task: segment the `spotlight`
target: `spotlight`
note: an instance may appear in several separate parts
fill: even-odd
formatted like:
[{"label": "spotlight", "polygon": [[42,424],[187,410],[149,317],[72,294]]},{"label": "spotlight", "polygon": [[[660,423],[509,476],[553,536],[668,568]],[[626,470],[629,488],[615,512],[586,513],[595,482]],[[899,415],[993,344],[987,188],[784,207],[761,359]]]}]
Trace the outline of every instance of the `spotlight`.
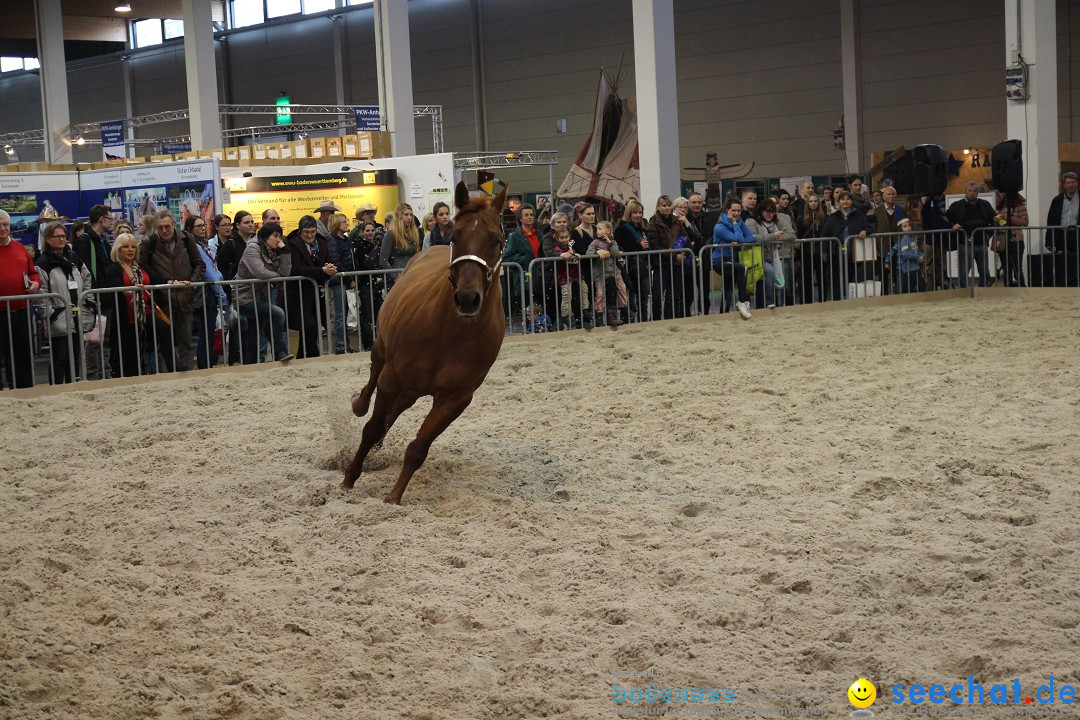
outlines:
[{"label": "spotlight", "polygon": [[14,155],[15,151],[12,145],[8,144],[4,144],[4,152],[8,155]]},{"label": "spotlight", "polygon": [[968,147],[964,149],[963,152],[965,155],[969,155],[971,153],[971,149],[972,148]]},{"label": "spotlight", "polygon": [[75,142],[76,145],[82,146],[86,143],[85,138],[81,135],[79,135]]},{"label": "spotlight", "polygon": [[122,13],[128,13],[132,12],[132,9],[130,3],[125,2],[118,5],[114,8],[115,12]]},{"label": "spotlight", "polygon": [[519,158],[520,157],[519,153],[514,152],[510,152],[505,154],[505,158],[509,160],[515,160]]}]

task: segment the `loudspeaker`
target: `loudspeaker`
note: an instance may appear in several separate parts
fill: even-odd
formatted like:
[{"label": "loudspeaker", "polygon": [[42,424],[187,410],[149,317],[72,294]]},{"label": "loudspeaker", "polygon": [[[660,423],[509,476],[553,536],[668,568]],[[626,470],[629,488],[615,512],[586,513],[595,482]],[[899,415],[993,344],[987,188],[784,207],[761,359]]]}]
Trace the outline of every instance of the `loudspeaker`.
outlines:
[{"label": "loudspeaker", "polygon": [[996,189],[1004,193],[1023,190],[1022,148],[1022,142],[1018,140],[1009,140],[997,144],[992,150],[992,180]]},{"label": "loudspeaker", "polygon": [[913,147],[914,183],[914,193],[933,196],[944,194],[948,184],[946,153],[941,145],[926,144]]}]

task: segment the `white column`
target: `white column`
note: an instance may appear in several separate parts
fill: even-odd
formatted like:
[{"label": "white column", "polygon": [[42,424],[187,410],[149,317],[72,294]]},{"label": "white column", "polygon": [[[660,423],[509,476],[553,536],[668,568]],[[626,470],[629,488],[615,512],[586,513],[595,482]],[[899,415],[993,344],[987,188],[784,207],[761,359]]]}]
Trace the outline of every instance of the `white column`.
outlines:
[{"label": "white column", "polygon": [[841,0],[841,40],[846,169],[851,175],[862,171],[861,106],[861,75],[859,55],[858,22],[854,0]]},{"label": "white column", "polygon": [[674,22],[672,0],[633,0],[634,51],[641,187],[640,200],[645,207],[647,216],[652,213],[657,197],[662,194],[677,195],[680,189],[680,150],[677,105]]},{"label": "white column", "polygon": [[341,105],[348,104],[347,98],[351,98],[351,75],[346,20],[343,15],[335,15],[332,19],[332,43],[334,66],[336,104]]},{"label": "white column", "polygon": [[410,41],[407,0],[374,0],[374,11],[376,42],[377,75],[379,83],[380,109],[384,126],[391,134],[393,155],[398,157],[416,155],[415,122],[413,118],[413,98]]},{"label": "white column", "polygon": [[40,67],[40,82],[44,136],[45,162],[57,164],[72,164],[73,160],[70,133],[70,120],[61,7],[61,0],[35,0],[34,5],[38,52]]},{"label": "white column", "polygon": [[[1011,65],[1021,59],[1028,64],[1028,97],[1027,101],[1007,100],[1007,137],[1001,140],[1018,139],[1022,141],[1024,187],[1021,192],[1026,200],[1031,225],[1045,225],[1050,201],[1058,192],[1059,152],[1056,3],[1039,0],[1005,0],[1006,44],[1006,65]],[[1029,233],[1029,252],[1042,252],[1042,233]]]},{"label": "white column", "polygon": [[[131,64],[129,56],[125,54],[121,58],[120,62],[123,85],[125,109],[125,115],[128,119],[135,115],[134,109],[133,86]],[[135,136],[135,130],[132,125],[125,123],[125,136],[129,143],[125,149],[125,157],[134,157],[133,153]],[[160,154],[160,149],[154,154]]]},{"label": "white column", "polygon": [[192,150],[204,150],[221,147],[222,143],[213,23],[211,4],[205,0],[182,0],[184,31],[184,42],[189,118]]}]

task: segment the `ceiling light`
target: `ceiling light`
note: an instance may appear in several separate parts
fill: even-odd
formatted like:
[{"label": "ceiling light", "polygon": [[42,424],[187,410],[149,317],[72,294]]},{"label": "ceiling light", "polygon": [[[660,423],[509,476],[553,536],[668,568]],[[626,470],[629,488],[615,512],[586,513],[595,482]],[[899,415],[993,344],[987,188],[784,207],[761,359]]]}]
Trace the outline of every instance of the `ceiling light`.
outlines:
[{"label": "ceiling light", "polygon": [[967,149],[966,147],[963,151],[964,154],[967,155],[971,153],[971,149],[969,146]]},{"label": "ceiling light", "polygon": [[86,141],[82,135],[79,135],[77,139],[76,140],[76,144],[80,146],[84,145]]},{"label": "ceiling light", "polygon": [[15,151],[14,150],[13,146],[9,144],[5,144],[4,149],[5,153],[9,155],[13,155]]},{"label": "ceiling light", "polygon": [[115,12],[122,13],[128,13],[132,12],[131,4],[126,2],[118,5],[114,8]]}]

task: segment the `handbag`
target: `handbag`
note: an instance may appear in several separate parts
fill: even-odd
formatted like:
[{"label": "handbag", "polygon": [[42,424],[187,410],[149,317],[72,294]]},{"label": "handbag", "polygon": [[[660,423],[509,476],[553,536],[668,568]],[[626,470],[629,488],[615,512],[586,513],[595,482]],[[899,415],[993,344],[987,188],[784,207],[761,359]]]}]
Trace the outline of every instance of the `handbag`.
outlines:
[{"label": "handbag", "polygon": [[775,286],[782,289],[785,285],[785,278],[783,272],[783,263],[778,249],[774,248],[772,254],[772,260],[771,264],[775,275]]},{"label": "handbag", "polygon": [[103,343],[105,336],[106,316],[100,314],[96,316],[96,322],[92,328],[83,333],[84,342],[87,344],[99,345]]},{"label": "handbag", "polygon": [[755,246],[746,248],[740,248],[738,254],[739,262],[746,266],[746,287],[748,292],[753,293],[757,284],[764,276],[764,255],[762,246]]},{"label": "handbag", "polygon": [[346,326],[350,329],[357,329],[359,325],[358,305],[357,290],[353,289],[346,289],[347,305],[347,309]]}]

